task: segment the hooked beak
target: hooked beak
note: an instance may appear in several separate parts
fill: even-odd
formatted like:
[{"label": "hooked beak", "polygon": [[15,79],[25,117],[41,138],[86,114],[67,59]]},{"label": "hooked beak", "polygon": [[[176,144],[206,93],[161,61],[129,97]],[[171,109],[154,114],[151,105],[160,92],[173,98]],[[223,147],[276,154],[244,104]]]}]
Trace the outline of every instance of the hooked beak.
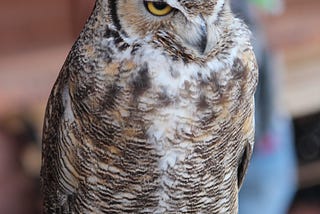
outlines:
[{"label": "hooked beak", "polygon": [[198,47],[201,54],[204,54],[205,53],[208,41],[208,36],[207,25],[204,19],[202,17],[202,21],[200,27],[200,40],[198,42]]},{"label": "hooked beak", "polygon": [[207,24],[205,20],[202,16],[201,13],[199,16],[195,18],[191,21],[191,20],[186,21],[186,24],[182,26],[180,25],[178,28],[178,33],[185,43],[188,46],[199,54],[204,55],[206,51],[208,43],[208,31]]}]

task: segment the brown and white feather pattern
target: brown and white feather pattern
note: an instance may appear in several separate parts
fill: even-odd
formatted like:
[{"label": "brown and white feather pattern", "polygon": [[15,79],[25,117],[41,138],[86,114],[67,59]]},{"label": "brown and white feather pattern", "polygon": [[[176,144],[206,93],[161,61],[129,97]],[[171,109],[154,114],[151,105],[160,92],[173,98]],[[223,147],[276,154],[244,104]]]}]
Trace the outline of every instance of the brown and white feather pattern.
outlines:
[{"label": "brown and white feather pattern", "polygon": [[[249,32],[242,22],[232,17],[226,6],[219,16],[225,12],[225,17],[219,17],[227,25],[216,27],[220,32],[218,41],[203,55],[191,51],[168,32],[160,30],[144,39],[131,38],[125,33],[126,29],[119,29],[119,24],[114,10],[118,1],[98,0],[92,15],[70,53],[60,73],[49,98],[43,132],[43,154],[41,175],[44,199],[44,213],[212,213],[238,213],[238,193],[252,152],[254,131],[254,103],[253,96],[257,80],[257,68],[254,56],[249,40]],[[224,1],[197,1],[206,7],[213,7]],[[167,1],[183,4],[190,9],[193,5],[192,1],[183,0],[179,1]]]}]

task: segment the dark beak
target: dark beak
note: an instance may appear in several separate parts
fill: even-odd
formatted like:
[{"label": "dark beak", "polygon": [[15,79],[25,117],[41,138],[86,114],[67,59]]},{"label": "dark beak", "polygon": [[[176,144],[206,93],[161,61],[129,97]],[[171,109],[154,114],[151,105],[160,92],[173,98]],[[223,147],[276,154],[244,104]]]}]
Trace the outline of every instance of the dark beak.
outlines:
[{"label": "dark beak", "polygon": [[201,28],[200,31],[201,37],[200,35],[200,40],[198,45],[200,53],[203,54],[205,53],[207,45],[208,39],[207,25],[206,24],[204,20],[200,27]]},{"label": "dark beak", "polygon": [[184,41],[186,45],[187,45],[194,50],[200,55],[204,55],[207,50],[208,42],[208,28],[206,20],[205,20],[201,14],[198,16],[191,20],[186,20],[186,25],[183,26],[181,25],[178,26],[178,33]]}]

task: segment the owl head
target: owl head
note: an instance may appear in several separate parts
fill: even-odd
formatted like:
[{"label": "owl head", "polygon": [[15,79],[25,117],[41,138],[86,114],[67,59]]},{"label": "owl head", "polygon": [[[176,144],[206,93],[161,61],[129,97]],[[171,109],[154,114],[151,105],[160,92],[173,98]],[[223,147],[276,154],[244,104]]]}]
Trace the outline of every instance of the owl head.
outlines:
[{"label": "owl head", "polygon": [[218,40],[224,25],[227,25],[231,15],[228,3],[228,0],[109,0],[107,4],[109,9],[109,15],[114,26],[124,35],[128,37],[148,41],[156,42],[165,45],[169,47],[176,46],[182,47],[188,51],[200,55],[206,54],[214,45]]}]

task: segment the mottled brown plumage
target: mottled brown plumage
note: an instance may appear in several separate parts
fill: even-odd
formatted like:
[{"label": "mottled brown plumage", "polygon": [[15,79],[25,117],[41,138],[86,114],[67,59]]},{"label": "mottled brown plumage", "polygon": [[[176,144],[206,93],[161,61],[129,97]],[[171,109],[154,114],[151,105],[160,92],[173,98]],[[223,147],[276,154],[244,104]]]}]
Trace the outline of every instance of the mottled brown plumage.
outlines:
[{"label": "mottled brown plumage", "polygon": [[[164,16],[155,16],[147,7],[147,2],[140,0],[133,1],[119,0],[97,0],[95,8],[82,33],[70,52],[55,84],[48,102],[43,133],[42,184],[44,200],[44,213],[238,213],[238,192],[244,177],[252,151],[254,131],[254,102],[253,97],[257,80],[257,68],[254,55],[250,44],[250,35],[245,25],[231,14],[227,0],[168,0],[155,2],[165,2],[174,9]],[[165,6],[154,2],[159,9]]]}]

